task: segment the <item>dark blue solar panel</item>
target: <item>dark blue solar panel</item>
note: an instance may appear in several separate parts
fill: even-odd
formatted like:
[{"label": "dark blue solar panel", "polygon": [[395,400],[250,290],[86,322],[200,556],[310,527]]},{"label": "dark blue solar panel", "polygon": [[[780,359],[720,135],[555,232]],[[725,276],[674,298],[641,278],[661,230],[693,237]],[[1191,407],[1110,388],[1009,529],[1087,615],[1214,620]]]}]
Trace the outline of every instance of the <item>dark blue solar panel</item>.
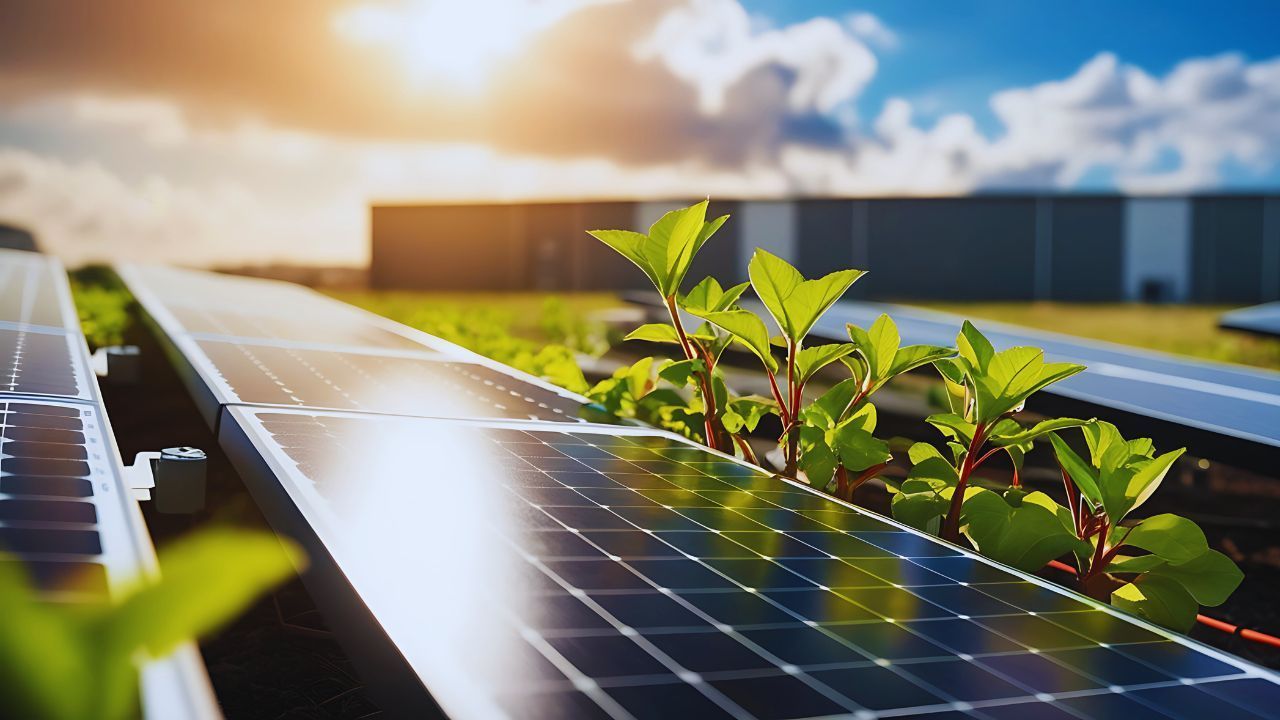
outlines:
[{"label": "dark blue solar panel", "polygon": [[[265,453],[279,457],[279,476],[305,509],[334,530],[343,527],[344,508],[332,504],[357,485],[367,494],[393,494],[418,481],[446,506],[460,489],[450,483],[497,490],[487,522],[450,535],[456,544],[485,544],[496,535],[521,581],[500,597],[461,595],[453,600],[491,607],[492,632],[519,638],[520,652],[541,660],[524,672],[472,687],[473,695],[488,692],[511,717],[658,717],[687,712],[709,717],[805,717],[822,715],[968,717],[1102,717],[1129,709],[1135,717],[1177,715],[1212,699],[1226,716],[1280,696],[1273,676],[1023,578],[952,547],[660,434],[609,435],[607,430],[498,427],[320,413],[235,409],[240,425]],[[392,478],[343,476],[341,453],[307,451],[358,446],[375,456],[392,451],[375,438],[435,437],[444,432],[448,441],[497,460],[461,461],[444,475]],[[451,656],[450,641],[420,623],[384,624],[401,649],[426,646]],[[397,550],[417,559],[428,576],[449,559],[434,549],[430,531]],[[1213,692],[1219,684],[1250,682],[1240,701],[1227,704]],[[447,711],[463,718],[474,715],[471,701],[438,697]],[[429,662],[417,666],[425,686],[435,692],[443,678]],[[340,559],[351,540],[339,531],[327,536]],[[449,595],[453,584],[443,577],[429,592]],[[486,654],[472,642],[473,661],[483,663]],[[272,437],[288,438],[289,447],[274,445]],[[301,456],[306,472],[289,469]]]}]

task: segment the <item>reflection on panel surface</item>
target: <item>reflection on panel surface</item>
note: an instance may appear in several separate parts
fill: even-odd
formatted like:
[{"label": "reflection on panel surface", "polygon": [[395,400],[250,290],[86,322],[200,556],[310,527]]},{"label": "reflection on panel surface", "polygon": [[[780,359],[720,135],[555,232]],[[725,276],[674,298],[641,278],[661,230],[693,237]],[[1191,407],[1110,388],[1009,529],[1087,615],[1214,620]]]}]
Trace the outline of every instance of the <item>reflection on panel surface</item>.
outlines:
[{"label": "reflection on panel surface", "polygon": [[[1273,679],[1248,679],[1255,672],[1027,580],[929,539],[661,434],[591,427],[513,426],[232,407],[223,443],[248,443],[269,461],[274,476],[249,480],[281,485],[425,686],[453,717],[804,717],[847,713],[997,717],[1015,709],[1032,718],[1054,711],[1042,702],[1071,697],[1080,716],[1159,715],[1163,708],[1215,702],[1226,715],[1248,717],[1249,702],[1280,701]],[[1246,701],[1230,688],[1252,682]]]},{"label": "reflection on panel surface", "polygon": [[0,249],[0,322],[28,325],[38,325],[65,330],[67,325],[59,292],[63,282],[59,276],[61,269],[48,261],[46,257],[33,253]]},{"label": "reflection on panel surface", "polygon": [[29,328],[15,329],[0,328],[0,392],[82,397],[87,395],[82,385],[79,357],[71,352],[73,339],[63,333],[50,330]]},{"label": "reflection on panel surface", "polygon": [[282,342],[409,350],[424,350],[423,342],[389,330],[372,317],[349,306],[302,287],[282,282],[157,266],[129,266],[121,273],[144,305],[157,304],[178,324],[167,331]]},{"label": "reflection on panel surface", "polygon": [[290,405],[438,417],[531,419],[554,421],[575,421],[582,404],[558,393],[509,376],[479,364],[448,360],[442,357],[404,357],[203,340],[196,343],[229,391],[225,402]]}]

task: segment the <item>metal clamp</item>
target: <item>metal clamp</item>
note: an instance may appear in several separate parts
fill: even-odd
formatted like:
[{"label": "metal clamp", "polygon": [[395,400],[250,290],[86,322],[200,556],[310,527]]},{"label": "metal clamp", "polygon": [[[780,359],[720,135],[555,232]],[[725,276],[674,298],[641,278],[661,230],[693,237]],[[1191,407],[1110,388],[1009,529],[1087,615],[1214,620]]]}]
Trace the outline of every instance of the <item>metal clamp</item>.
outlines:
[{"label": "metal clamp", "polygon": [[153,500],[156,511],[165,514],[190,514],[203,510],[205,503],[207,479],[206,475],[207,457],[205,452],[197,448],[184,446],[165,449],[159,452],[150,451],[136,454],[133,464],[124,468],[127,484],[138,501]]},{"label": "metal clamp", "polygon": [[109,383],[115,385],[130,385],[138,383],[141,378],[141,361],[139,347],[131,345],[107,346],[99,348],[92,355],[92,366],[96,375],[103,378]]}]

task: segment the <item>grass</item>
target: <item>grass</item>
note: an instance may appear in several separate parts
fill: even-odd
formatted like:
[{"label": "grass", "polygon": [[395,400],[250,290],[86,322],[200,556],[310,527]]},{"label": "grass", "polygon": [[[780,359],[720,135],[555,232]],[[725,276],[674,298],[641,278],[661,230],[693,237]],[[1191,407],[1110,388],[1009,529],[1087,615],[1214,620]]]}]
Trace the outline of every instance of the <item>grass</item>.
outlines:
[{"label": "grass", "polygon": [[325,291],[332,297],[428,332],[439,320],[441,314],[469,314],[478,313],[487,317],[515,336],[531,340],[561,342],[563,334],[555,326],[566,319],[584,319],[593,313],[626,306],[616,295],[609,293],[461,293],[406,291]]},{"label": "grass", "polygon": [[1263,338],[1217,328],[1217,321],[1221,314],[1235,308],[1231,306],[1112,304],[1078,304],[1045,302],[953,303],[911,303],[917,306],[967,317],[977,322],[984,319],[1188,356],[1280,371],[1280,340]]}]

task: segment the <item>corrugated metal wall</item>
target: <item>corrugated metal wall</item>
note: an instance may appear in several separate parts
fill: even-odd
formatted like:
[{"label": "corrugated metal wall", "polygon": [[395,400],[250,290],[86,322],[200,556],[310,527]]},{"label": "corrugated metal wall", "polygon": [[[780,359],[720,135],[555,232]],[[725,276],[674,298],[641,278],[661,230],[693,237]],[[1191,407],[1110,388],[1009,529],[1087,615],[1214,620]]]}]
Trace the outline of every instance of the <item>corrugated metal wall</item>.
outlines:
[{"label": "corrugated metal wall", "polygon": [[[1189,198],[1129,198],[1118,196],[976,196],[959,198],[819,199],[764,201],[713,201],[709,214],[733,216],[701,254],[689,276],[692,283],[709,274],[727,283],[745,280],[749,254],[759,246],[790,260],[809,277],[852,266],[872,271],[851,292],[853,297],[896,299],[1117,301],[1142,300],[1248,303],[1280,299],[1280,196],[1200,196]],[[585,234],[586,229],[623,228],[644,231],[664,213],[688,202],[613,202],[381,206],[372,208],[371,283],[381,288],[600,290],[647,288],[646,280],[634,266]]]}]

